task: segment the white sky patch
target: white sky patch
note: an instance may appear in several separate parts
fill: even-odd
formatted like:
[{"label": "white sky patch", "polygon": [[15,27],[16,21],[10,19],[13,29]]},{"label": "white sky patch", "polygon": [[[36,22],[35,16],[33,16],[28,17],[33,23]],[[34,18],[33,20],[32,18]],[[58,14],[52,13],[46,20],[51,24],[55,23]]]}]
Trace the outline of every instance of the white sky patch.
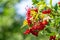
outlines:
[{"label": "white sky patch", "polygon": [[[52,0],[52,4],[53,6],[57,3],[58,3],[59,0]],[[46,0],[47,5],[49,5],[50,4],[50,0]]]},{"label": "white sky patch", "polygon": [[53,0],[52,3],[53,7],[56,3],[58,3],[59,0]]},{"label": "white sky patch", "polygon": [[[27,4],[29,8],[30,7],[32,6],[32,0],[24,0],[20,2],[21,3],[16,4],[15,8],[16,7],[17,14],[24,15],[26,14],[25,6],[26,8]],[[53,6],[60,0],[52,0],[53,3],[52,4]],[[46,2],[49,6],[49,1],[51,0],[46,0]]]},{"label": "white sky patch", "polygon": [[32,5],[32,1],[30,0],[26,0],[24,1],[19,2],[21,3],[16,4],[16,9],[18,14],[23,15],[27,14],[26,13],[26,9],[25,9],[27,6],[27,4],[30,8]]}]

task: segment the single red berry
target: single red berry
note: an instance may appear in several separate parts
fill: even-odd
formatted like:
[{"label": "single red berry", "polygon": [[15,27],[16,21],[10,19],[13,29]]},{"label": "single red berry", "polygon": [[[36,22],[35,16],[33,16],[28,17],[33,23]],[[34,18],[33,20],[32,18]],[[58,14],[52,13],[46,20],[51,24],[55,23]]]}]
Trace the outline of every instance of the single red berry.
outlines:
[{"label": "single red berry", "polygon": [[45,10],[43,10],[42,13],[45,14],[50,14],[51,10],[49,9]]},{"label": "single red berry", "polygon": [[33,32],[32,34],[36,36],[38,36],[38,32]]},{"label": "single red berry", "polygon": [[39,26],[38,24],[36,28],[39,32],[41,29],[40,24]]},{"label": "single red berry", "polygon": [[31,33],[35,31],[37,31],[35,30],[37,29],[32,27],[30,30]]},{"label": "single red berry", "polygon": [[51,11],[49,8],[47,11],[47,13],[48,15]]},{"label": "single red berry", "polygon": [[28,7],[26,15],[27,17],[30,16],[31,9],[29,8]]},{"label": "single red berry", "polygon": [[56,39],[56,35],[52,36],[50,36],[50,40],[55,40]]},{"label": "single red berry", "polygon": [[32,16],[31,16],[27,17],[28,26],[29,25],[32,23],[30,19]]},{"label": "single red berry", "polygon": [[43,14],[47,14],[46,10],[43,10],[42,12]]},{"label": "single red berry", "polygon": [[33,30],[31,31],[39,31],[40,25],[35,25],[37,24],[33,25],[31,29]]},{"label": "single red berry", "polygon": [[47,20],[43,20],[45,21],[41,22],[45,25],[49,24],[48,23]]},{"label": "single red berry", "polygon": [[34,26],[33,24],[32,29],[37,30],[37,26],[35,24]]},{"label": "single red berry", "polygon": [[40,30],[42,30],[46,27],[45,26],[41,21],[40,24],[40,28],[39,26]]},{"label": "single red berry", "polygon": [[25,34],[29,34],[30,32],[30,30],[28,29],[23,33]]},{"label": "single red berry", "polygon": [[32,31],[31,33],[36,36],[38,36],[38,31]]},{"label": "single red berry", "polygon": [[30,24],[31,26],[32,21],[31,23],[31,20],[27,20],[29,26]]},{"label": "single red berry", "polygon": [[30,30],[30,31],[33,35],[38,36],[38,32],[39,32],[37,28],[38,27],[34,25]]},{"label": "single red berry", "polygon": [[32,16],[28,16],[30,17],[27,17],[27,20],[31,20]]},{"label": "single red berry", "polygon": [[58,5],[60,5],[60,2],[58,2]]},{"label": "single red berry", "polygon": [[38,12],[38,9],[36,8],[33,9],[35,10],[33,11]]},{"label": "single red berry", "polygon": [[42,26],[40,26],[40,30],[42,30],[46,27],[44,25]]}]

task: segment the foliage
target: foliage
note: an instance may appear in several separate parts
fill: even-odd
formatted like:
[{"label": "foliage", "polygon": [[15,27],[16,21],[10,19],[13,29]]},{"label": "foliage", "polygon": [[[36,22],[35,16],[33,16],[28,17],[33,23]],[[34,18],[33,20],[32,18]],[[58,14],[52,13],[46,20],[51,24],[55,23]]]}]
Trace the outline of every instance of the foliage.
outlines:
[{"label": "foliage", "polygon": [[[15,6],[15,4],[19,2],[19,0],[0,0],[0,40],[49,40],[50,39],[51,40],[51,39],[54,39],[55,40],[55,39],[57,40],[60,39],[60,2],[57,3],[57,2],[55,6],[52,6],[52,0],[50,0],[50,5],[48,5],[46,3],[45,0],[32,0],[34,7],[30,8],[27,10],[27,13],[28,15],[26,15],[26,18],[25,21],[24,21],[24,17],[20,15],[18,15],[16,14],[16,11],[14,7]],[[40,24],[38,23],[39,19],[43,24],[38,26],[34,26],[34,22],[36,21],[37,22],[37,24]],[[36,27],[38,31],[36,31],[36,29],[33,29],[34,28]],[[34,31],[30,32],[30,29]],[[32,33],[35,32],[35,31],[37,32],[37,34],[34,33]],[[23,33],[25,31],[25,36]],[[31,16],[29,17],[29,15],[32,15],[32,17]],[[36,18],[33,20],[33,17]],[[33,24],[30,21],[32,20]],[[29,12],[31,12],[30,14],[28,14]],[[24,30],[29,29],[27,31]],[[31,20],[28,20],[29,19],[31,18]],[[29,34],[29,35],[26,35],[26,34]],[[40,29],[38,30],[39,27]],[[44,26],[42,27],[42,25]],[[41,27],[43,28],[41,29]],[[24,22],[22,23],[22,22]],[[28,18],[29,17],[29,18]],[[26,20],[27,19],[27,20]],[[46,19],[46,20],[45,19]],[[45,21],[44,20],[45,20]],[[35,24],[36,25],[36,24]],[[41,26],[41,27],[40,26]],[[32,28],[33,27],[33,28]],[[37,28],[38,27],[38,28]],[[32,28],[32,29],[31,28]],[[33,35],[32,35],[33,34]]]},{"label": "foliage", "polygon": [[[60,32],[58,32],[59,30],[58,29],[60,29],[59,25],[60,26],[60,2],[57,3],[56,4],[55,6],[52,6],[52,0],[50,0],[50,5],[49,6],[45,3],[45,0],[32,0],[34,7],[30,8],[27,9],[26,17],[27,17],[26,20],[23,22],[26,23],[26,25],[28,25],[28,27],[27,30],[24,33],[26,35],[26,34],[30,34],[30,33],[32,34],[39,37],[39,38],[41,38],[40,40],[42,39],[45,40],[45,39],[42,38],[40,36],[42,35],[44,37],[48,38],[46,40],[58,40],[60,36]],[[25,21],[26,21],[26,22]],[[42,23],[41,23],[42,22]],[[47,23],[48,22],[48,23]],[[25,26],[25,25],[24,25]],[[48,39],[49,38],[49,39]]]},{"label": "foliage", "polygon": [[[22,38],[21,31],[20,31],[20,27],[22,25],[22,22],[24,18],[21,15],[18,15],[16,14],[16,11],[14,6],[16,5],[16,3],[18,3],[19,2],[19,0],[0,0],[0,40],[23,40],[23,37]],[[23,19],[20,18],[23,18]],[[21,19],[21,20],[20,19]],[[20,23],[21,22],[21,23]]]}]

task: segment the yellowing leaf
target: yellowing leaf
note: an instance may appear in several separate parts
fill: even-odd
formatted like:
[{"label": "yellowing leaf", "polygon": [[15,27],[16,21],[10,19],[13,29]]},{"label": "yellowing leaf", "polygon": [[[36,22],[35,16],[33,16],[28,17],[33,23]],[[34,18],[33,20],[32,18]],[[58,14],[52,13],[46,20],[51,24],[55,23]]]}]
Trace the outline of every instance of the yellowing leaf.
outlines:
[{"label": "yellowing leaf", "polygon": [[26,19],[25,21],[24,19],[23,26],[22,24],[21,28],[25,28],[23,27],[26,26],[28,24]]},{"label": "yellowing leaf", "polygon": [[26,19],[25,21],[24,19],[23,25],[26,26],[28,24]]},{"label": "yellowing leaf", "polygon": [[43,14],[41,14],[40,17],[43,18],[46,16]]},{"label": "yellowing leaf", "polygon": [[34,18],[37,13],[34,11],[31,11],[31,14]]},{"label": "yellowing leaf", "polygon": [[39,14],[37,14],[35,18],[35,20],[38,19]]}]

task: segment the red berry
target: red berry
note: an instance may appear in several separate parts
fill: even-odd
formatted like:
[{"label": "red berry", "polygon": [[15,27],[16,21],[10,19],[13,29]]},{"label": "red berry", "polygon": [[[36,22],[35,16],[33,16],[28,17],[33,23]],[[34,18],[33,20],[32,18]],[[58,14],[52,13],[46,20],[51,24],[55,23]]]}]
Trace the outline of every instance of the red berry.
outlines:
[{"label": "red berry", "polygon": [[25,34],[29,34],[30,32],[30,30],[28,29],[23,33]]},{"label": "red berry", "polygon": [[42,13],[45,14],[46,14],[46,10],[43,10]]},{"label": "red berry", "polygon": [[54,36],[50,36],[50,40],[55,40],[56,38],[55,34]]},{"label": "red berry", "polygon": [[42,30],[46,27],[45,26],[41,21],[40,23],[40,30]]},{"label": "red berry", "polygon": [[35,10],[33,11],[38,12],[38,9],[36,8],[33,9]]},{"label": "red berry", "polygon": [[26,16],[27,14],[27,17],[30,16],[31,9],[29,7],[27,10]]},{"label": "red berry", "polygon": [[30,31],[33,35],[38,36],[38,31],[33,29],[30,29]]},{"label": "red berry", "polygon": [[50,14],[51,10],[49,9],[45,10],[43,10],[42,13],[45,14]]},{"label": "red berry", "polygon": [[32,16],[31,16],[27,17],[28,26],[29,25],[32,23],[30,19]]},{"label": "red berry", "polygon": [[35,31],[36,31],[36,27],[32,27],[30,30],[31,33]]},{"label": "red berry", "polygon": [[60,5],[60,2],[58,2],[58,5]]},{"label": "red berry", "polygon": [[31,31],[39,31],[40,25],[35,25],[37,24],[33,25],[31,29],[33,30]]},{"label": "red berry", "polygon": [[37,30],[37,26],[34,25],[32,28],[32,29]]},{"label": "red berry", "polygon": [[40,31],[41,29],[40,25],[37,25],[37,30]]},{"label": "red berry", "polygon": [[47,20],[43,20],[45,21],[41,22],[45,25],[49,24],[48,23]]},{"label": "red berry", "polygon": [[38,36],[38,32],[32,32],[33,35]]},{"label": "red berry", "polygon": [[33,16],[30,16],[26,18],[28,19],[26,20],[30,20],[32,17]]},{"label": "red berry", "polygon": [[31,21],[31,20],[27,20],[29,26],[32,22]]},{"label": "red berry", "polygon": [[48,15],[51,11],[49,8],[47,11]]},{"label": "red berry", "polygon": [[37,28],[38,26],[35,25],[31,27],[33,28],[30,29],[30,31],[33,35],[38,36],[38,32],[39,32]]}]

